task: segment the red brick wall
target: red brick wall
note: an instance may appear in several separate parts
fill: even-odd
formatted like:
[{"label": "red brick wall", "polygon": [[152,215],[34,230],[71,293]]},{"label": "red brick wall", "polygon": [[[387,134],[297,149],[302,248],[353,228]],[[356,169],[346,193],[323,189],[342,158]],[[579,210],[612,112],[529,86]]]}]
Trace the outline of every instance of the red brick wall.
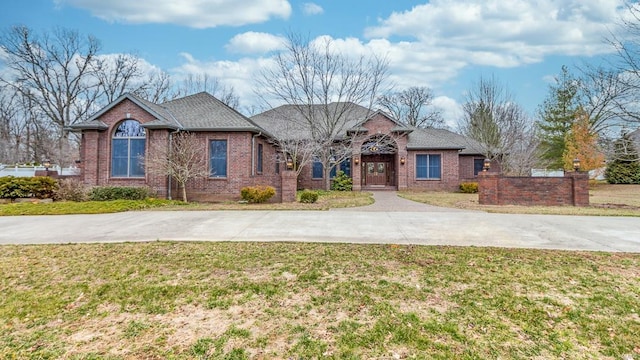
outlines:
[{"label": "red brick wall", "polygon": [[[208,160],[209,152],[209,140],[218,139],[227,139],[227,178],[207,178],[192,180],[187,183],[187,195],[190,200],[208,200],[239,199],[241,187],[256,185],[268,185],[276,188],[277,193],[273,200],[278,202],[281,198],[280,189],[281,177],[276,172],[276,148],[262,137],[253,138],[253,134],[248,132],[198,132],[198,138],[201,142],[203,154]],[[145,178],[112,178],[110,165],[111,153],[111,140],[114,129],[124,119],[134,119],[143,124],[156,119],[127,98],[99,118],[110,127],[105,131],[84,130],[81,142],[81,179],[85,184],[93,186],[150,186],[162,197],[167,196],[168,176],[156,176],[145,171]],[[158,144],[168,144],[169,130],[147,130],[146,151]],[[256,172],[258,144],[263,144],[263,170],[260,174]],[[174,181],[172,188],[172,198],[180,198],[181,194]],[[252,164],[252,149],[255,160]]]},{"label": "red brick wall", "polygon": [[[405,166],[407,173],[407,184],[410,189],[433,190],[454,190],[458,189],[460,181],[458,173],[459,169],[459,155],[457,150],[414,150],[408,152],[407,162]],[[437,180],[426,180],[416,179],[416,154],[432,154],[441,156],[441,178]]]},{"label": "red brick wall", "polygon": [[566,205],[589,206],[588,173],[568,173],[563,177],[506,177],[493,173],[479,173],[479,203],[483,205],[528,205],[559,206]]}]

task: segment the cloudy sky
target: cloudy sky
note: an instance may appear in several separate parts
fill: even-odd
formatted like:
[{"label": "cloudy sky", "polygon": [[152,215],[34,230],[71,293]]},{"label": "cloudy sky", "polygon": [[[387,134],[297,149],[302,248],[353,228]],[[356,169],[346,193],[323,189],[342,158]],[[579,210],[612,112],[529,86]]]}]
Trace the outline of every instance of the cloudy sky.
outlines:
[{"label": "cloudy sky", "polygon": [[389,58],[391,79],[399,89],[411,86],[427,86],[435,90],[437,104],[444,109],[451,124],[456,117],[456,110],[467,89],[482,76],[494,77],[507,86],[532,115],[545,97],[550,79],[559,72],[563,64],[571,66],[585,62],[598,63],[613,49],[604,42],[626,11],[622,0],[370,0],[316,0],[312,2],[292,0],[4,0],[0,5],[0,25],[4,28],[17,24],[26,25],[38,31],[46,31],[58,26],[75,29],[84,34],[91,34],[101,40],[104,54],[135,52],[151,66],[158,67],[177,77],[190,72],[207,73],[234,87],[243,106],[255,102],[253,88],[256,71],[281,47],[283,35],[290,32],[312,37],[328,36],[346,52],[375,52]]}]

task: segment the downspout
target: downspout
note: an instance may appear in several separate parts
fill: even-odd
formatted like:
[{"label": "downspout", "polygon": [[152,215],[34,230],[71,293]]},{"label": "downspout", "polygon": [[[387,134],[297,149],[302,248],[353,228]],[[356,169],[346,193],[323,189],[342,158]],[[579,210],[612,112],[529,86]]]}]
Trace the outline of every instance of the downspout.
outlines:
[{"label": "downspout", "polygon": [[255,175],[255,138],[262,135],[262,134],[261,130],[259,133],[253,135],[251,141],[251,177],[254,177]]},{"label": "downspout", "polygon": [[[169,157],[171,156],[172,152],[172,142],[173,134],[180,132],[180,128],[172,132],[169,132],[168,143],[168,153]],[[168,177],[167,199],[172,201],[172,192],[171,194],[172,186],[172,174],[169,174]]]}]

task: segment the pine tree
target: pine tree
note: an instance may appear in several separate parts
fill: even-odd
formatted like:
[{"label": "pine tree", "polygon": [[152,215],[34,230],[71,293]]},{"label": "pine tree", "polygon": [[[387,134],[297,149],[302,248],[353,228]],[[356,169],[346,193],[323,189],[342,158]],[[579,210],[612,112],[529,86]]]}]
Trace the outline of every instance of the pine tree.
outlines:
[{"label": "pine tree", "polygon": [[584,110],[579,110],[569,132],[565,135],[565,148],[563,156],[564,170],[573,170],[573,159],[580,159],[580,170],[587,171],[602,167],[605,159],[604,154],[598,149],[598,134],[591,131],[591,123],[588,115]]},{"label": "pine tree", "polygon": [[611,184],[640,184],[640,162],[637,150],[636,150],[632,140],[626,133],[621,138],[614,143],[614,159],[608,163],[605,173],[605,179]]},{"label": "pine tree", "polygon": [[550,86],[548,95],[539,111],[540,120],[537,123],[540,133],[541,138],[542,160],[545,160],[547,167],[561,169],[564,164],[563,157],[566,146],[565,141],[567,134],[571,129],[573,123],[577,113],[580,108],[578,91],[579,87],[578,80],[573,77],[566,66],[563,66],[560,76],[556,78],[556,84]]}]

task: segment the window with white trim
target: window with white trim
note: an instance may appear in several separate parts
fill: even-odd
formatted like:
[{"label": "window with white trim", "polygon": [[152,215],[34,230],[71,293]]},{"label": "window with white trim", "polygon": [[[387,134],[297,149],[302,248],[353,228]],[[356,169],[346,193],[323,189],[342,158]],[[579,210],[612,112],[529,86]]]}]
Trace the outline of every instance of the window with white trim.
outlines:
[{"label": "window with white trim", "polygon": [[146,141],[146,133],[137,120],[128,119],[123,121],[119,124],[114,132],[112,139],[111,154],[111,177],[143,178],[145,174],[144,164],[144,160]]},{"label": "window with white trim", "polygon": [[441,179],[441,156],[438,154],[416,154],[416,179]]}]

